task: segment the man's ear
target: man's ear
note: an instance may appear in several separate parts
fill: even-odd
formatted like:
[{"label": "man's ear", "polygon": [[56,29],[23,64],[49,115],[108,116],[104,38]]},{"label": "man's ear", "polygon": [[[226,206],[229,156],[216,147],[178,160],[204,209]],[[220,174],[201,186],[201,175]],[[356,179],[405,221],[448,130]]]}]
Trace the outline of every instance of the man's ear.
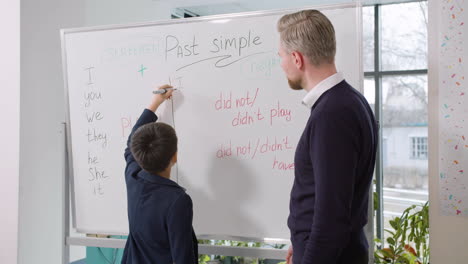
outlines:
[{"label": "man's ear", "polygon": [[175,164],[176,162],[177,164],[177,152],[176,152],[171,159],[171,163]]},{"label": "man's ear", "polygon": [[293,51],[291,54],[293,57],[293,63],[296,65],[297,69],[302,70],[304,66],[304,58],[303,54],[297,51]]}]

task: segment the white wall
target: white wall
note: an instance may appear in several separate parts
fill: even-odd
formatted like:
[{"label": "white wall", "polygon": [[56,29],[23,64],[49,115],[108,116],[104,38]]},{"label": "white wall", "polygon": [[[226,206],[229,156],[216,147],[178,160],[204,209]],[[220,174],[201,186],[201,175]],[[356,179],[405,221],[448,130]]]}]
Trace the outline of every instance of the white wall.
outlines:
[{"label": "white wall", "polygon": [[[429,141],[429,183],[430,205],[430,236],[431,264],[456,264],[467,263],[468,259],[468,219],[463,217],[445,216],[440,215],[439,192],[439,129],[439,124],[438,120],[439,116],[439,78],[438,78],[440,62],[440,34],[447,31],[439,25],[442,14],[442,1],[429,1],[429,53],[434,55],[429,57]],[[465,22],[468,17],[465,11]],[[464,33],[467,34],[466,28]],[[466,42],[464,46],[466,49]]]},{"label": "white wall", "polygon": [[18,222],[18,195],[19,173],[19,144],[20,96],[19,57],[20,53],[19,44],[19,35],[20,19],[19,0],[0,0],[0,31],[2,35],[0,44],[0,48],[3,52],[0,62],[0,81],[1,85],[0,108],[0,123],[2,127],[0,134],[2,141],[0,151],[0,210],[2,216],[0,218],[0,263],[8,264],[17,262]]},{"label": "white wall", "polygon": [[[170,18],[169,4],[150,0],[139,1],[111,0],[100,1],[24,0],[21,3],[21,94],[20,171],[19,226],[19,249],[18,263],[23,264],[37,263],[52,264],[61,263],[62,259],[62,193],[63,189],[62,144],[61,124],[65,119],[65,109],[62,74],[60,37],[58,29],[65,28],[109,24],[136,22]],[[14,109],[9,109],[8,113],[15,113]],[[14,135],[18,135],[18,130],[14,130]],[[14,143],[14,139],[8,142]]]},{"label": "white wall", "polygon": [[86,25],[92,26],[95,25],[102,25],[117,24],[139,22],[144,22],[171,18],[171,1],[140,0],[136,1],[124,0],[86,0]]},{"label": "white wall", "polygon": [[20,198],[19,221],[19,250],[18,263],[61,263],[62,241],[62,187],[63,183],[61,149],[61,123],[64,119],[63,87],[61,65],[61,53],[59,29],[63,27],[79,26],[83,24],[84,10],[84,5],[78,1],[46,0],[42,1],[30,0],[22,0],[21,5],[21,110],[20,155]]}]

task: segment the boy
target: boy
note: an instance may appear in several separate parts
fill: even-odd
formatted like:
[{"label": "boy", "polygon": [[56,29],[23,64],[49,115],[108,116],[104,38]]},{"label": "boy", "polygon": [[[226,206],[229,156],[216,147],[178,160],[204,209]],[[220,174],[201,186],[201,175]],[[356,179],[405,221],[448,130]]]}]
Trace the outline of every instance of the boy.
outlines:
[{"label": "boy", "polygon": [[197,240],[192,227],[192,221],[193,215],[191,198],[186,193],[184,189],[170,179],[171,168],[177,161],[177,137],[173,128],[165,123],[155,123],[157,117],[154,113],[161,104],[172,96],[172,86],[164,85],[158,89],[167,89],[164,94],[154,94],[150,104],[144,111],[136,123],[128,139],[125,154],[126,166],[125,175],[127,190],[129,229],[129,233],[122,260],[122,264],[189,264],[198,263],[198,255]]}]

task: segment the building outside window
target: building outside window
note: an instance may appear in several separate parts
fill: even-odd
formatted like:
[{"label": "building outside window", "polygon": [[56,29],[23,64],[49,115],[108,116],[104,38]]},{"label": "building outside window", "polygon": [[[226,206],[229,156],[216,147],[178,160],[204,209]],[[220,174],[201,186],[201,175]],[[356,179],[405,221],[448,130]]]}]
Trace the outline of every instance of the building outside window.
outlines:
[{"label": "building outside window", "polygon": [[426,160],[428,157],[427,137],[410,137],[411,146],[410,149],[410,158],[413,159],[422,159]]}]

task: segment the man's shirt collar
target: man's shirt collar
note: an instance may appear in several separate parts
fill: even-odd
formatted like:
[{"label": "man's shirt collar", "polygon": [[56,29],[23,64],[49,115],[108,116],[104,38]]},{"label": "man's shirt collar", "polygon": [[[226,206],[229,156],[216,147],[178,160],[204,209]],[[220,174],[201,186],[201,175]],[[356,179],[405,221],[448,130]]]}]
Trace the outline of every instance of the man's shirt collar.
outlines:
[{"label": "man's shirt collar", "polygon": [[311,109],[316,102],[320,97],[321,95],[338,84],[344,80],[344,77],[342,73],[339,72],[334,74],[323,80],[307,93],[302,102],[302,104]]}]

